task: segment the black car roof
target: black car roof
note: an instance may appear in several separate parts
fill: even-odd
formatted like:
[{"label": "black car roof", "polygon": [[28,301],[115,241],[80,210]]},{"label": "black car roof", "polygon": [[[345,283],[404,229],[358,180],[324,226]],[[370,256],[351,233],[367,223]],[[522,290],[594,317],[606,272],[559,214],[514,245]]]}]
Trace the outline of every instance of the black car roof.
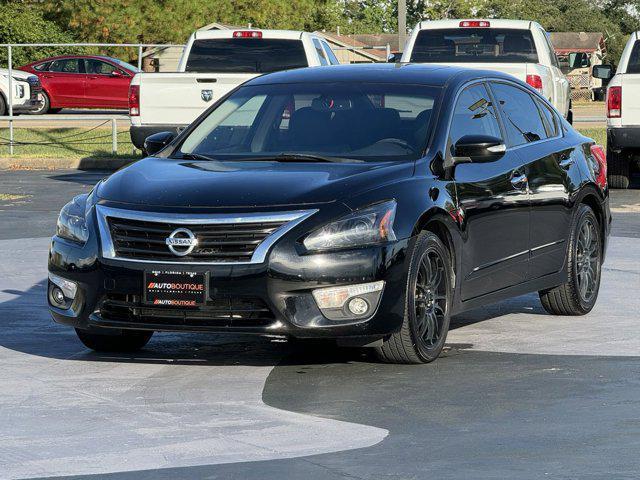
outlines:
[{"label": "black car roof", "polygon": [[461,82],[484,77],[503,78],[513,80],[515,79],[509,75],[494,71],[428,64],[408,64],[378,63],[376,64],[357,64],[302,68],[266,74],[249,81],[244,85],[259,85],[280,83],[349,82],[393,83],[420,84],[435,86],[443,86],[453,79]]}]

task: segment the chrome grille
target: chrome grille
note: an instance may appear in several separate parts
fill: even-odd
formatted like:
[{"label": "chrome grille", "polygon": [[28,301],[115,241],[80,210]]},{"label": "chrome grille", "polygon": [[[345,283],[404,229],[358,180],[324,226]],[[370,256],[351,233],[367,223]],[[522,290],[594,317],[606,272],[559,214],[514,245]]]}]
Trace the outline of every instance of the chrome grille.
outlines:
[{"label": "chrome grille", "polygon": [[[98,205],[96,209],[100,231],[103,257],[107,258],[141,262],[210,264],[259,263],[264,261],[268,250],[276,240],[316,211],[312,210],[265,214],[253,213],[241,215],[229,214],[200,214],[190,215],[141,212],[117,209]],[[188,230],[198,242],[191,248],[176,245],[170,246],[167,241],[177,229]]]}]

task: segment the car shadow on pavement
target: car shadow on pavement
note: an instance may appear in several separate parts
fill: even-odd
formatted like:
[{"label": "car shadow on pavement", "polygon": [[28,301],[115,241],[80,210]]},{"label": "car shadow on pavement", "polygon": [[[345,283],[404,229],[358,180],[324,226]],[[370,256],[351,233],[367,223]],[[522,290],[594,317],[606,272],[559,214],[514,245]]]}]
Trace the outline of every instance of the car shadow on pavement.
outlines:
[{"label": "car shadow on pavement", "polygon": [[[156,334],[145,348],[133,354],[92,352],[84,347],[77,338],[72,328],[56,324],[50,317],[46,303],[46,281],[43,280],[25,291],[13,289],[0,290],[0,295],[13,297],[0,303],[0,346],[27,354],[63,360],[141,363],[165,363],[169,364],[274,366],[280,363],[307,365],[333,363],[366,362],[376,362],[373,349],[340,348],[330,341],[302,341],[277,337],[265,337],[237,334],[214,334],[161,332]],[[517,313],[530,314],[545,314],[536,296],[532,294],[459,315],[452,319],[451,328],[455,329],[504,315]],[[467,349],[472,345],[457,345],[449,344],[447,350]]]}]

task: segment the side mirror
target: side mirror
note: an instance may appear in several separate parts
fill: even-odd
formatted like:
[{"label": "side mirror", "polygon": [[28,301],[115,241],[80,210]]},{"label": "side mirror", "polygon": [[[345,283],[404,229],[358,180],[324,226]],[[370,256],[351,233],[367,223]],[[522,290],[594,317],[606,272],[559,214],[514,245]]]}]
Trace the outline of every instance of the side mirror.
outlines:
[{"label": "side mirror", "polygon": [[482,135],[466,135],[459,139],[454,148],[454,163],[478,163],[495,161],[503,156],[506,150],[506,146],[501,139],[492,136]]},{"label": "side mirror", "polygon": [[176,137],[176,132],[161,132],[153,134],[147,137],[144,142],[144,150],[147,155],[154,155],[165,147]]},{"label": "side mirror", "polygon": [[399,61],[400,59],[401,58],[397,55],[393,53],[391,53],[387,58],[387,62],[390,63],[395,63]]},{"label": "side mirror", "polygon": [[607,80],[611,79],[614,75],[614,70],[612,65],[594,65],[592,71],[592,77]]}]

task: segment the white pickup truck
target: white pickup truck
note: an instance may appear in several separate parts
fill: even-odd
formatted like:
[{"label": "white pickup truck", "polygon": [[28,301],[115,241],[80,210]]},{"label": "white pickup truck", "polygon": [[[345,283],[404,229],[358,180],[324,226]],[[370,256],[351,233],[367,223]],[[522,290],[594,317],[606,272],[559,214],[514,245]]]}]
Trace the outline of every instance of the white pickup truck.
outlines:
[{"label": "white pickup truck", "polygon": [[[41,94],[42,90],[40,82],[37,76],[23,71],[12,69],[11,96],[13,114],[33,112],[37,110],[42,100]],[[9,70],[2,68],[0,71],[0,116],[8,115],[9,111]]]},{"label": "white pickup truck", "polygon": [[545,96],[568,121],[572,121],[570,86],[569,82],[560,69],[554,49],[545,30],[536,22],[521,20],[509,20],[449,19],[434,21],[424,21],[417,24],[406,43],[401,62],[450,64],[472,68],[479,68],[504,72],[526,82]]},{"label": "white pickup truck", "polygon": [[185,48],[176,73],[140,73],[135,75],[130,85],[129,98],[129,112],[131,120],[130,134],[134,145],[141,149],[147,136],[162,131],[175,131],[191,123],[207,108],[245,81],[265,73],[301,67],[339,64],[338,60],[326,41],[321,37],[307,32],[295,31],[250,29],[246,30],[220,30],[198,31],[192,34]]},{"label": "white pickup truck", "polygon": [[615,74],[612,65],[599,65],[593,67],[593,77],[609,80],[606,97],[607,131],[607,153],[608,183],[611,187],[624,189],[628,188],[632,166],[640,166],[640,32],[634,32],[630,37],[623,51]]}]

